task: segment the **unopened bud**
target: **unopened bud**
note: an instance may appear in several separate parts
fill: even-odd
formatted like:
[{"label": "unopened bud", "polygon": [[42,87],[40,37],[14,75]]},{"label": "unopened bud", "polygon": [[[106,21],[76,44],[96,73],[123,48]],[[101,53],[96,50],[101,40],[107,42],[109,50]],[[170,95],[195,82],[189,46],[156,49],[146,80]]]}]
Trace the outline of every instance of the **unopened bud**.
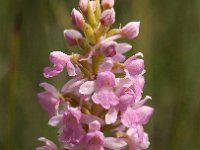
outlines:
[{"label": "unopened bud", "polygon": [[83,28],[85,21],[83,16],[79,11],[74,8],[72,11],[71,16],[73,26],[74,25],[80,28]]},{"label": "unopened bud", "polygon": [[125,37],[129,39],[133,39],[138,36],[139,32],[140,22],[131,22],[129,23],[122,28],[122,33],[121,34]]},{"label": "unopened bud", "polygon": [[71,29],[67,30],[64,30],[64,36],[65,40],[70,44],[68,45],[74,46],[72,45],[77,45],[78,40],[83,38],[82,34],[79,32],[75,30]]},{"label": "unopened bud", "polygon": [[114,0],[102,0],[102,6],[104,10],[107,9],[113,8],[114,4]]},{"label": "unopened bud", "polygon": [[100,20],[101,24],[104,26],[111,26],[115,21],[115,12],[113,8],[111,9],[105,10],[102,14]]},{"label": "unopened bud", "polygon": [[88,0],[80,0],[79,2],[79,6],[80,10],[84,13],[86,13],[88,8]]}]

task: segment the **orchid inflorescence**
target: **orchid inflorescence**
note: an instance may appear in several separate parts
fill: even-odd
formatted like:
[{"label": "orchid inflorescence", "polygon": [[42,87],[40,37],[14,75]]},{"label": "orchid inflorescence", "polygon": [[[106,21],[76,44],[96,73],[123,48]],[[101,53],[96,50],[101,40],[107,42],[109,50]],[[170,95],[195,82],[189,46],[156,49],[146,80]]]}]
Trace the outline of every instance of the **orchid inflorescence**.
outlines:
[{"label": "orchid inflorescence", "polygon": [[44,77],[49,78],[57,75],[66,69],[71,78],[63,87],[59,92],[54,86],[47,83],[42,83],[39,85],[46,90],[38,94],[39,102],[44,109],[48,112],[49,120],[48,124],[53,127],[58,127],[58,139],[60,146],[58,147],[51,141],[41,136],[38,140],[44,142],[44,146],[36,148],[36,150],[56,150],[60,149],[73,150],[122,150],[126,149],[133,150],[138,150],[147,149],[150,143],[148,138],[148,134],[144,132],[143,125],[147,124],[153,112],[153,108],[145,105],[150,96],[147,96],[142,100],[142,94],[145,81],[143,76],[145,72],[144,65],[143,55],[140,51],[126,60],[124,53],[132,49],[132,45],[125,43],[119,43],[115,41],[122,38],[133,39],[138,37],[140,22],[131,22],[120,28],[110,29],[115,20],[114,0],[96,0],[92,1],[88,0],[79,0],[79,9],[73,9],[71,15],[72,23],[78,30],[70,29],[64,30],[64,37],[70,46],[77,46],[83,50],[81,54],[72,53],[71,56],[60,51],[54,51],[50,53],[49,60],[53,63],[53,67],[45,67],[43,73]]}]

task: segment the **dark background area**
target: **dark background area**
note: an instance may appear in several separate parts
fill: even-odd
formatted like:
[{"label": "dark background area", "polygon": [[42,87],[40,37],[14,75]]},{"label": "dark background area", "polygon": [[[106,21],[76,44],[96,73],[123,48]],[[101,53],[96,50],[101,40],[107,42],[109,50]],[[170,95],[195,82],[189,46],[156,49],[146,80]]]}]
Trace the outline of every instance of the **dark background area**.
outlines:
[{"label": "dark background area", "polygon": [[[130,21],[141,21],[140,36],[135,40],[126,42],[133,44],[133,49],[128,55],[134,54],[139,51],[143,52],[146,65],[146,83],[144,95],[150,95],[154,98],[148,104],[155,108],[155,112],[150,123],[145,127],[149,134],[151,143],[150,150],[200,150],[200,118],[199,114],[200,108],[200,0],[116,0],[115,8],[117,12],[117,21],[115,26],[124,25]],[[69,15],[73,7],[77,7],[78,0],[0,0],[0,150],[30,150],[41,144],[37,141],[37,137],[44,136],[56,141],[56,130],[47,126],[48,119],[46,113],[42,110],[37,101],[36,94],[43,90],[37,85],[41,82],[45,81],[54,84],[59,90],[67,80],[67,77],[63,74],[58,76],[53,79],[45,79],[42,75],[42,69],[50,64],[48,60],[49,53],[54,50],[61,50],[68,54],[79,49],[69,47],[63,38],[63,30],[71,27]]]}]

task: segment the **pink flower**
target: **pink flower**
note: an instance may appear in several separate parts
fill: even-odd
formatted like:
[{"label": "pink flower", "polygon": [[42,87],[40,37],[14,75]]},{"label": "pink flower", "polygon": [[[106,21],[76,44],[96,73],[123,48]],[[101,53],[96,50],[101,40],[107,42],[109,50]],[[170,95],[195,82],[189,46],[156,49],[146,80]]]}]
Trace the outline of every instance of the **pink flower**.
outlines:
[{"label": "pink flower", "polygon": [[65,113],[64,111],[63,120],[63,126],[59,136],[60,141],[65,144],[65,145],[69,147],[73,147],[75,146],[81,141],[85,134],[85,132],[80,123],[81,117],[82,117],[82,113],[76,108],[68,108],[68,109]]},{"label": "pink flower", "polygon": [[140,22],[131,22],[129,23],[122,28],[122,35],[127,38],[129,39],[133,39],[137,37],[139,33],[139,30]]},{"label": "pink flower", "polygon": [[135,102],[135,95],[134,91],[129,87],[131,87],[133,82],[128,78],[117,78],[116,81],[117,81],[117,85],[115,86],[116,90],[116,94],[119,99],[119,101],[118,105],[111,107],[108,111],[105,117],[106,124],[111,124],[116,122],[118,117],[118,113],[119,111],[123,114],[127,109],[130,106]]},{"label": "pink flower", "polygon": [[119,100],[115,93],[114,93],[113,89],[115,86],[116,85],[115,80],[115,76],[112,72],[108,71],[103,71],[105,72],[99,72],[95,81],[88,81],[84,83],[80,86],[79,92],[80,94],[89,95],[93,94],[92,97],[93,102],[97,104],[100,104],[103,108],[108,109],[112,106],[116,106],[119,102]]},{"label": "pink flower", "polygon": [[40,86],[44,88],[47,91],[43,92],[42,92],[37,95],[38,97],[38,99],[40,104],[43,108],[44,109],[48,112],[49,118],[50,118],[55,115],[58,111],[60,101],[59,98],[59,93],[55,87],[47,83],[41,83]]},{"label": "pink flower", "polygon": [[51,141],[43,137],[39,137],[41,138],[38,138],[38,140],[44,142],[45,144],[45,146],[39,147],[35,149],[37,150],[57,150],[57,146]]},{"label": "pink flower", "polygon": [[106,71],[104,72],[100,72],[97,77],[96,84],[97,92],[96,90],[92,97],[93,102],[97,104],[100,104],[103,108],[108,109],[112,106],[116,106],[119,102],[119,100],[115,93],[113,91],[113,87],[116,85],[115,80],[115,76],[112,72]]},{"label": "pink flower", "polygon": [[103,134],[100,130],[100,123],[97,121],[95,121],[89,124],[89,131],[86,136],[86,140],[87,146],[86,144],[87,150],[104,150],[103,145],[104,147],[104,142],[105,138]]},{"label": "pink flower", "polygon": [[66,67],[67,71],[70,77],[71,76],[75,76],[76,74],[74,65],[71,63],[70,58],[69,56],[62,52],[58,51],[55,51],[50,53],[49,60],[54,64],[53,68],[48,67],[44,68],[43,75],[47,78],[49,78],[57,75],[62,72],[65,67]]}]

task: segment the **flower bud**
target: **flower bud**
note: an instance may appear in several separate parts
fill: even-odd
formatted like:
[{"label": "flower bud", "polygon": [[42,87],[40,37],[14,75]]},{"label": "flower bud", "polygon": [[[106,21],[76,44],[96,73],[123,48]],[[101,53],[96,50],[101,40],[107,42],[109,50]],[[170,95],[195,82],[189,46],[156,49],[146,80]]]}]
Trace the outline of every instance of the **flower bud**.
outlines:
[{"label": "flower bud", "polygon": [[114,0],[102,0],[102,6],[104,10],[107,9],[109,9],[113,7],[114,5]]},{"label": "flower bud", "polygon": [[113,8],[111,9],[105,10],[102,14],[100,20],[101,24],[104,26],[111,26],[115,21],[115,12]]},{"label": "flower bud", "polygon": [[79,6],[80,10],[84,13],[86,13],[88,8],[88,0],[80,0],[79,2]]},{"label": "flower bud", "polygon": [[131,22],[129,23],[122,28],[122,33],[121,34],[125,37],[129,39],[133,39],[137,37],[139,33],[140,22]]},{"label": "flower bud", "polygon": [[69,43],[69,45],[73,46],[76,45],[78,40],[83,38],[83,37],[80,32],[77,31],[72,29],[67,29],[69,30],[64,30],[64,36],[65,40]]},{"label": "flower bud", "polygon": [[74,25],[80,28],[83,28],[85,22],[82,14],[74,8],[72,11],[71,16],[73,26]]}]

